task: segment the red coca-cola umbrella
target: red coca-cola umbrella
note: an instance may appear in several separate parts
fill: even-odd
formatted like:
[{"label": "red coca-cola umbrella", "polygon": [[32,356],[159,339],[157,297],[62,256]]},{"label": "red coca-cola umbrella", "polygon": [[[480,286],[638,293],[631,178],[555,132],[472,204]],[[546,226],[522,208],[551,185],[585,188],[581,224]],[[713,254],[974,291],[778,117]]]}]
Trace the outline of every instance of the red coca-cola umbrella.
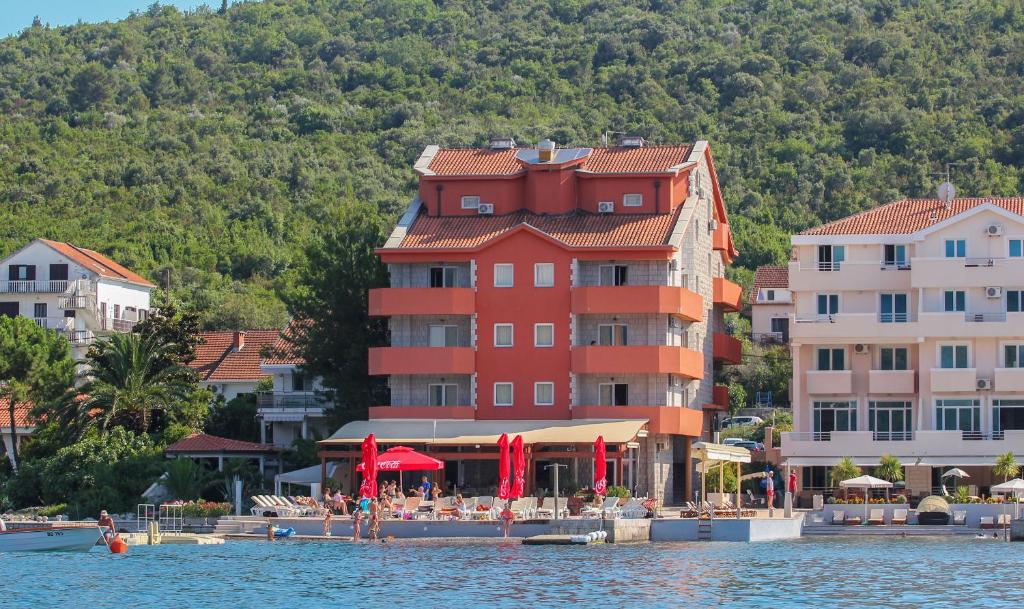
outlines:
[{"label": "red coca-cola umbrella", "polygon": [[497,495],[499,499],[506,500],[510,498],[510,484],[509,477],[510,473],[509,452],[509,442],[506,434],[503,433],[498,439],[499,455],[499,478]]},{"label": "red coca-cola umbrella", "polygon": [[517,435],[511,443],[512,451],[513,479],[509,498],[513,499],[517,499],[522,497],[524,493],[526,463],[523,444],[523,440],[521,435]]},{"label": "red coca-cola umbrella", "polygon": [[[439,470],[444,467],[444,462],[404,446],[396,446],[376,456],[377,472]],[[357,467],[357,471],[363,471],[364,467],[361,462]]]},{"label": "red coca-cola umbrella", "polygon": [[596,494],[604,496],[607,490],[606,469],[607,471],[606,454],[606,448],[603,436],[599,436],[596,441],[594,447],[594,457],[595,461],[594,468],[594,489]]},{"label": "red coca-cola umbrella", "polygon": [[377,462],[377,448],[375,436],[371,433],[366,438],[362,444],[362,463],[363,479],[360,489],[360,496],[363,498],[372,498],[376,497],[378,492],[377,485],[377,475],[378,471]]}]

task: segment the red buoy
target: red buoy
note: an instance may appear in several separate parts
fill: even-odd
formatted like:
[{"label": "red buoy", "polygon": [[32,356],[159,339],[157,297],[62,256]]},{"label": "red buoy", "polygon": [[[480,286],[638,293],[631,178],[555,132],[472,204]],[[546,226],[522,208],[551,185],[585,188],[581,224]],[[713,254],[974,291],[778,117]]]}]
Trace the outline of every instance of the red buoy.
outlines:
[{"label": "red buoy", "polygon": [[128,549],[128,544],[125,542],[118,536],[111,541],[109,545],[110,551],[115,554],[122,554],[127,553]]}]

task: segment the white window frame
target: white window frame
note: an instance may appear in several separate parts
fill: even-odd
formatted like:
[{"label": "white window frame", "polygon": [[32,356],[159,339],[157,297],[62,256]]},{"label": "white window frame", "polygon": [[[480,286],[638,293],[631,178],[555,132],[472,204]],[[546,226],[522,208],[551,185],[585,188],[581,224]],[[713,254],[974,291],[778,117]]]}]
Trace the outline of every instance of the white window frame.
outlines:
[{"label": "white window frame", "polygon": [[[538,348],[549,348],[554,347],[555,338],[554,327],[554,323],[536,323],[534,326],[534,346]],[[540,344],[538,331],[543,327],[546,327],[550,329],[550,335],[551,339],[550,344]]]},{"label": "white window frame", "polygon": [[[610,382],[598,383],[598,404],[604,406],[629,406],[629,392],[628,387],[629,383]],[[627,387],[626,392],[626,404],[615,404],[615,387],[619,385],[624,385]],[[611,399],[609,404],[602,404],[601,396],[602,388],[611,387]]]},{"label": "white window frame", "polygon": [[[816,318],[828,317],[834,315],[839,315],[842,310],[842,304],[843,298],[841,293],[837,292],[819,292],[815,294],[814,303],[815,301],[814,309]],[[818,312],[818,300],[820,296],[825,296],[827,297],[836,296],[836,313],[825,313],[823,314]]]},{"label": "white window frame", "polygon": [[[495,288],[510,288],[514,287],[514,263],[495,263],[493,270],[494,275],[493,282]],[[509,283],[506,285],[502,283],[499,283],[499,271],[503,271],[507,268],[509,275]]]},{"label": "white window frame", "polygon": [[1009,236],[1006,240],[1006,257],[1009,259],[1018,258],[1017,256],[1011,256],[1011,252],[1010,247],[1012,241],[1017,241],[1021,243],[1021,248],[1022,254],[1019,258],[1024,258],[1024,236],[1015,235],[1013,236]]},{"label": "white window frame", "polygon": [[[819,345],[814,348],[814,362],[816,371],[831,372],[835,372],[852,370],[852,364],[850,357],[849,349],[845,346],[827,345]],[[826,370],[817,367],[820,361],[819,351],[826,350],[830,351],[829,362],[830,367]],[[841,351],[843,354],[843,361],[844,367],[840,371],[834,368],[834,351]]]},{"label": "white window frame", "polygon": [[461,209],[466,210],[475,210],[479,208],[480,200],[480,195],[463,195],[460,200]]},{"label": "white window frame", "polygon": [[[892,371],[908,371],[913,370],[911,362],[911,352],[909,347],[905,345],[879,345],[876,350],[877,352],[877,366],[874,370],[883,371],[887,370]],[[895,354],[895,349],[902,349],[906,351],[906,359],[907,367],[904,369],[890,368],[892,369],[884,369],[882,366],[882,351],[888,349],[893,350],[893,365],[895,366],[896,359]]]},{"label": "white window frame", "polygon": [[[493,329],[493,344],[495,348],[510,348],[514,347],[514,323],[503,323],[495,323]],[[499,329],[505,329],[507,326],[509,333],[509,344],[499,344],[498,336],[499,334]]]},{"label": "white window frame", "polygon": [[[431,347],[453,347],[458,345],[458,326],[454,324],[428,324],[428,345]],[[433,344],[433,333],[435,328],[443,328],[445,333],[444,338],[444,344],[438,345]],[[449,345],[447,339],[448,330],[449,328],[453,329],[455,333],[453,344]]]},{"label": "white window frame", "polygon": [[[969,291],[965,289],[957,289],[942,289],[941,293],[942,297],[942,303],[943,307],[942,312],[949,313],[966,313],[966,311],[970,310],[969,303]],[[955,310],[956,300],[956,293],[963,293],[964,297],[964,307],[962,311]],[[946,307],[945,297],[947,293],[953,293],[953,300],[954,310],[947,310]]]},{"label": "white window frame", "polygon": [[457,405],[458,399],[458,383],[428,383],[428,402],[431,401],[434,387],[441,387],[442,395],[442,404],[430,405],[434,407],[444,406],[448,406],[447,399],[450,389],[454,388],[455,396],[455,402],[451,405]]},{"label": "white window frame", "polygon": [[[974,368],[973,348],[971,343],[967,342],[941,342],[936,344],[936,368],[946,370],[961,370]],[[955,368],[956,356],[955,346],[966,346],[967,350],[967,366],[964,368]],[[947,346],[954,347],[953,358],[954,368],[942,368],[942,348]]]},{"label": "white window frame", "polygon": [[[629,328],[628,324],[616,322],[612,323],[598,324],[598,330],[597,345],[600,346],[629,346]],[[611,335],[612,341],[609,345],[603,345],[601,342],[601,336],[603,327],[610,327],[612,331]],[[617,335],[616,328],[621,326],[625,328],[625,342],[621,344],[616,340]]]},{"label": "white window frame", "polygon": [[[495,382],[493,386],[493,405],[496,407],[510,407],[514,405],[514,385],[512,382],[502,381],[500,382]],[[509,399],[508,403],[499,403],[498,398],[498,393],[499,387],[503,387],[508,385],[509,393]]]},{"label": "white window frame", "polygon": [[[554,398],[554,382],[548,381],[540,381],[534,383],[534,406],[550,406],[554,405],[555,396]],[[541,401],[538,397],[538,389],[542,386],[546,386],[550,387],[550,401]]]},{"label": "white window frame", "polygon": [[[431,281],[434,268],[435,269],[440,269],[442,277],[442,285],[437,287],[448,288],[456,287],[458,280],[458,267],[450,265],[439,264],[434,264],[429,267],[429,272],[431,276],[427,278]],[[451,272],[451,285],[448,285],[447,279]]]},{"label": "white window frame", "polygon": [[624,207],[642,207],[644,203],[644,198],[642,193],[627,193],[623,194],[622,205]]},{"label": "white window frame", "polygon": [[775,301],[775,289],[767,289],[766,287],[765,292],[765,300],[771,302]]},{"label": "white window frame", "polygon": [[[550,262],[534,263],[534,287],[541,288],[547,288],[554,287],[555,278],[554,275],[555,274],[554,270],[555,264]],[[542,270],[550,269],[550,283],[542,283],[540,274]]]},{"label": "white window frame", "polygon": [[[616,287],[629,285],[629,269],[628,265],[611,263],[612,264],[601,264],[598,268],[598,285],[606,287]],[[612,278],[612,283],[602,283],[602,277],[603,271],[606,267],[611,269]],[[625,282],[620,284],[616,283],[617,279],[617,273],[616,269],[619,267],[625,268]]]},{"label": "white window frame", "polygon": [[[1018,340],[1008,340],[1006,341],[1000,341],[999,345],[998,362],[998,366],[1001,368],[1008,368],[1006,362],[1005,353],[1007,347],[1016,347],[1019,355],[1021,351],[1021,347],[1024,347],[1024,341]],[[1016,366],[1011,369],[1024,369],[1024,362],[1018,361]]]}]

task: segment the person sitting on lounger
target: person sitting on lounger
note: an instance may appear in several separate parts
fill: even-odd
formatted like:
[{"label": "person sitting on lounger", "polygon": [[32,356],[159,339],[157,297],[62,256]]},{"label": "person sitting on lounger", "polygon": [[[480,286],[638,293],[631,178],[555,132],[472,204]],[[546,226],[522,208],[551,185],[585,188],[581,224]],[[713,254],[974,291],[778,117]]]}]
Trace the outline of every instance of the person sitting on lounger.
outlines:
[{"label": "person sitting on lounger", "polygon": [[341,492],[340,487],[335,493],[333,497],[333,503],[337,511],[342,515],[348,515],[348,510],[346,502],[344,497]]},{"label": "person sitting on lounger", "polygon": [[387,518],[394,514],[395,508],[393,501],[386,487],[381,492],[379,497],[381,516]]},{"label": "person sitting on lounger", "polygon": [[334,499],[334,495],[329,487],[325,487],[323,499],[324,505],[327,509],[335,509]]}]

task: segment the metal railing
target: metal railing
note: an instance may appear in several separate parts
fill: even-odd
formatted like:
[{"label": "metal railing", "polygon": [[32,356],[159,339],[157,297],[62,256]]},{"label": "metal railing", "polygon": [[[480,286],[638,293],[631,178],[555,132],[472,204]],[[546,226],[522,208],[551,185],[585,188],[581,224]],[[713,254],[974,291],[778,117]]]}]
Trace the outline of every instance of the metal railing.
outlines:
[{"label": "metal railing", "polygon": [[880,270],[911,270],[911,265],[909,261],[901,260],[890,261],[882,260],[880,263]]},{"label": "metal railing", "polygon": [[763,345],[784,344],[788,341],[787,340],[783,332],[770,332],[766,333],[752,333],[752,339],[756,342]]},{"label": "metal railing", "polygon": [[834,314],[820,314],[807,317],[794,317],[795,323],[835,323],[840,314],[836,313]]},{"label": "metal railing", "polygon": [[95,339],[93,332],[88,330],[84,330],[65,329],[57,331],[68,340],[72,344],[77,345],[90,343]]},{"label": "metal railing", "polygon": [[0,282],[0,292],[5,293],[62,293],[67,291],[69,283],[67,280],[4,280]]},{"label": "metal railing", "polygon": [[913,431],[873,431],[873,441],[911,441],[914,439],[913,435]]},{"label": "metal railing", "polygon": [[906,323],[913,320],[911,314],[904,312],[894,312],[890,313],[879,313],[879,323]]},{"label": "metal railing", "polygon": [[1007,321],[1007,314],[1004,312],[986,312],[984,313],[965,313],[965,321],[971,323],[998,322],[1003,322]]},{"label": "metal railing", "polygon": [[818,261],[816,264],[816,269],[819,271],[827,271],[831,272],[840,270],[843,263],[842,261]]},{"label": "metal railing", "polygon": [[831,441],[831,432],[787,432],[787,438],[792,441]]},{"label": "metal railing", "polygon": [[105,331],[124,332],[130,332],[139,321],[139,320],[116,319],[112,318],[101,318],[101,330]]},{"label": "metal railing", "polygon": [[265,391],[261,392],[257,392],[257,405],[261,407],[276,408],[325,408],[325,402],[321,397],[312,392],[286,392]]},{"label": "metal railing", "polygon": [[963,259],[965,267],[994,267],[997,261],[1001,261],[1005,258],[983,257],[969,257]]}]

